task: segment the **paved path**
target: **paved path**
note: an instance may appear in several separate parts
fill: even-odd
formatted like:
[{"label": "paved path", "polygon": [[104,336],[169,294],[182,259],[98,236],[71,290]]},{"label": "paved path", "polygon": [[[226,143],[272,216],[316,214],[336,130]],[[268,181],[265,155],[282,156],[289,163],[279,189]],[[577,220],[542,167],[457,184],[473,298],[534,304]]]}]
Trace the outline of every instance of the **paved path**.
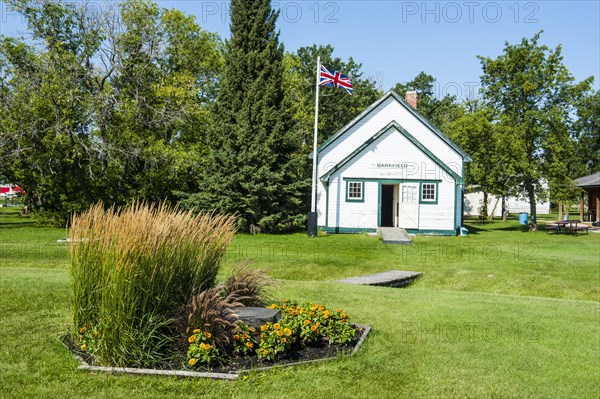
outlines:
[{"label": "paved path", "polygon": [[380,227],[379,231],[381,235],[383,243],[388,244],[397,244],[412,245],[411,239],[403,228],[384,227]]},{"label": "paved path", "polygon": [[413,282],[416,278],[420,276],[421,272],[390,270],[390,271],[368,275],[337,280],[337,282],[349,284],[395,287],[403,287]]}]

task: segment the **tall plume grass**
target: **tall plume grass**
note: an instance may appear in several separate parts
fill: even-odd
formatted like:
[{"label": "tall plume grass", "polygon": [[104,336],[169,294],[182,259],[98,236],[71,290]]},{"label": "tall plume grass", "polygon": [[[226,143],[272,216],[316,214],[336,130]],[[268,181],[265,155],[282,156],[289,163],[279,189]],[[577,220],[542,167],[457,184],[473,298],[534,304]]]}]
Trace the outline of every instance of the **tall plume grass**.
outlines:
[{"label": "tall plume grass", "polygon": [[100,333],[95,358],[100,364],[145,367],[156,366],[172,355],[172,342],[175,329],[173,318],[179,309],[201,291],[214,287],[222,258],[235,233],[235,217],[211,214],[194,214],[173,208],[165,204],[153,205],[137,202],[127,207],[105,209],[101,203],[80,214],[72,217],[70,235],[71,241],[72,308],[74,327],[97,326]]}]

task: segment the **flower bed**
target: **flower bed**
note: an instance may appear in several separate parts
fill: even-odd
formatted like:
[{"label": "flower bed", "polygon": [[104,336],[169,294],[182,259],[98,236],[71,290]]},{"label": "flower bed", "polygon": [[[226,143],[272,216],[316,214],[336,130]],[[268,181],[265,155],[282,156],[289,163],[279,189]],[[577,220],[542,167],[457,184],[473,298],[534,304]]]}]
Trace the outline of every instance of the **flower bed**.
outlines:
[{"label": "flower bed", "polygon": [[129,374],[173,376],[195,378],[226,379],[235,379],[249,371],[262,371],[277,367],[283,367],[330,360],[342,355],[352,355],[358,352],[370,331],[370,326],[359,324],[351,324],[356,332],[356,337],[350,345],[330,344],[324,340],[307,345],[296,352],[290,353],[274,362],[260,360],[256,357],[235,355],[228,359],[228,363],[209,368],[204,366],[179,368],[174,364],[165,364],[163,369],[147,369],[131,367],[115,367],[95,366],[91,355],[81,350],[68,334],[62,338],[62,342],[79,363],[78,369],[94,372],[120,373]]}]

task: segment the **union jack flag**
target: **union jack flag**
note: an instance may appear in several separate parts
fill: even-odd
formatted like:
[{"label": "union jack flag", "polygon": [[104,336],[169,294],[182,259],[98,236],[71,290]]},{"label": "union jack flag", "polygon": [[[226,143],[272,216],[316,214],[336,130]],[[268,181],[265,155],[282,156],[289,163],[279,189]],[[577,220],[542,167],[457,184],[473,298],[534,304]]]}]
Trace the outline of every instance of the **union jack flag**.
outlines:
[{"label": "union jack flag", "polygon": [[319,86],[339,87],[345,89],[351,96],[353,91],[353,87],[350,80],[347,76],[343,75],[338,71],[332,72],[322,65],[320,65],[320,79]]}]

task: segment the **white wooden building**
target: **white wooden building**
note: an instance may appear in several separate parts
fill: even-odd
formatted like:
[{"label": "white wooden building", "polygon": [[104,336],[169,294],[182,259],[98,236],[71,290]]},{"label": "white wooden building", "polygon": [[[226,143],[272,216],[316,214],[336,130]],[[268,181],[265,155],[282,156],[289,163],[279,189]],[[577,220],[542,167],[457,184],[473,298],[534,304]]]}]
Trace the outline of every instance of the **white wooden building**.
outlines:
[{"label": "white wooden building", "polygon": [[[477,215],[481,215],[481,211],[483,204],[483,200],[484,196],[483,192],[479,186],[473,186],[468,188],[464,201],[464,214],[470,216]],[[508,196],[505,201],[508,213],[530,212],[530,207],[528,199],[522,199],[512,196]],[[496,196],[488,194],[488,216],[502,217],[502,200],[501,196]],[[550,204],[549,200],[536,202],[536,214],[550,214]],[[547,183],[542,183],[546,190],[548,187]]]},{"label": "white wooden building", "polygon": [[318,148],[318,175],[317,208],[319,230],[340,233],[376,231],[378,227],[404,227],[409,233],[424,234],[456,235],[461,225],[464,181],[463,177],[464,163],[471,160],[465,152],[416,111],[416,93],[408,92],[406,101],[391,90]]}]

